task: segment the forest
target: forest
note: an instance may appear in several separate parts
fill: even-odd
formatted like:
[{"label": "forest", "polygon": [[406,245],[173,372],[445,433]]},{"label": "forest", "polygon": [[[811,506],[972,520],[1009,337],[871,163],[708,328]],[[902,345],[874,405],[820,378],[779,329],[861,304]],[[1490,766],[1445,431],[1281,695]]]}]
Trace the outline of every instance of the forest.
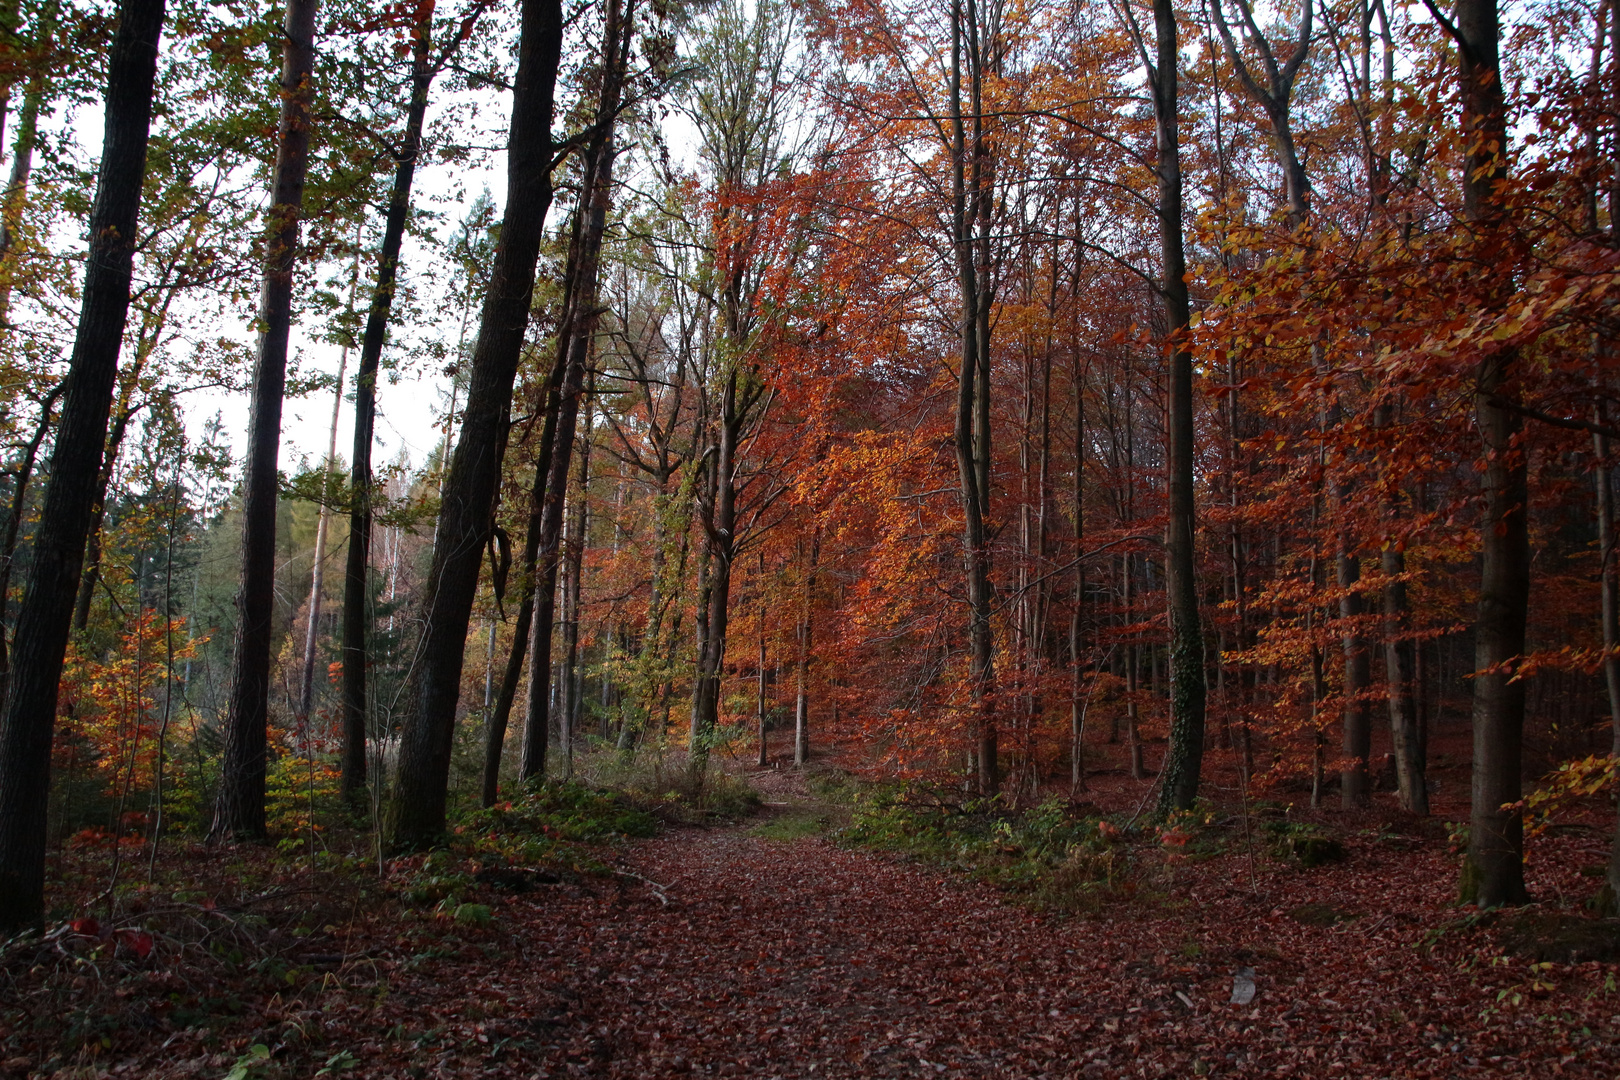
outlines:
[{"label": "forest", "polygon": [[1612,0],[423,0],[0,0],[0,1077],[659,1075],[1612,1075],[1620,1014],[1620,597],[1614,482],[1620,447],[1620,11]]}]

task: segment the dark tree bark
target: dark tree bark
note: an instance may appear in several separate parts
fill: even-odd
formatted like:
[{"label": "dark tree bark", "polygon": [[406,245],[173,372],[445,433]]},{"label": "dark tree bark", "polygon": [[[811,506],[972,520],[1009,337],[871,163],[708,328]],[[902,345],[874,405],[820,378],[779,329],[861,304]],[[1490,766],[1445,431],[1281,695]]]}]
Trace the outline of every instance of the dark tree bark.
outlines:
[{"label": "dark tree bark", "polygon": [[[952,51],[950,85],[950,153],[952,164],[952,236],[961,305],[959,331],[961,349],[954,440],[964,516],[964,566],[969,612],[969,678],[975,730],[975,760],[979,793],[989,798],[999,790],[998,738],[994,708],[995,679],[991,617],[991,562],[986,521],[990,498],[989,365],[988,361],[990,296],[982,278],[984,241],[989,227],[987,162],[981,103],[982,59],[975,0],[954,0],[952,10]],[[962,84],[965,51],[973,132],[970,141],[964,121]]]},{"label": "dark tree bark", "polygon": [[535,608],[530,657],[530,687],[521,775],[524,780],[544,775],[545,748],[549,729],[551,682],[551,649],[556,619],[556,596],[567,489],[581,400],[585,393],[587,362],[599,317],[598,292],[600,253],[612,191],[612,170],[616,151],[613,136],[614,122],[619,111],[633,25],[634,2],[608,1],[604,32],[601,88],[594,131],[585,151],[582,196],[571,239],[568,307],[558,339],[560,376],[556,427],[541,506]]},{"label": "dark tree bark", "polygon": [[[1594,477],[1600,560],[1600,607],[1605,655],[1604,671],[1611,726],[1612,754],[1620,759],[1620,656],[1615,655],[1620,646],[1620,576],[1617,572],[1614,501],[1608,439],[1600,434],[1594,436]],[[1610,916],[1620,909],[1620,821],[1617,826],[1606,875],[1606,895],[1600,898],[1597,906]],[[1593,419],[1600,424],[1604,419],[1601,407],[1595,407]]]},{"label": "dark tree bark", "polygon": [[1186,338],[1191,315],[1185,277],[1182,183],[1178,132],[1178,41],[1172,0],[1154,0],[1156,62],[1147,66],[1154,99],[1157,139],[1158,214],[1163,270],[1159,285],[1166,321],[1169,368],[1168,426],[1168,520],[1166,554],[1166,581],[1171,629],[1170,654],[1171,725],[1159,801],[1160,812],[1190,808],[1198,793],[1203,752],[1206,696],[1204,650],[1195,575],[1194,445],[1192,359]]},{"label": "dark tree bark", "polygon": [[[1485,462],[1481,527],[1482,571],[1477,619],[1473,714],[1474,733],[1470,838],[1461,891],[1463,900],[1487,908],[1528,902],[1523,873],[1523,821],[1518,812],[1501,808],[1518,801],[1522,793],[1522,745],[1526,683],[1512,678],[1511,664],[1524,653],[1529,595],[1528,477],[1520,414],[1505,405],[1517,404],[1517,354],[1506,348],[1487,357],[1479,364],[1475,405]],[[1458,47],[1465,142],[1470,147],[1463,184],[1465,215],[1482,238],[1505,228],[1505,210],[1498,187],[1506,180],[1506,108],[1499,67],[1499,27],[1496,0],[1456,0],[1454,38]]]},{"label": "dark tree bark", "polygon": [[280,88],[282,99],[277,158],[272,178],[266,257],[258,318],[260,324],[243,482],[243,541],[234,660],[220,781],[210,839],[260,839],[266,835],[265,786],[274,592],[276,515],[279,497],[277,463],[304,185],[309,159],[316,0],[289,0],[285,15]]},{"label": "dark tree bark", "polygon": [[10,648],[5,629],[11,582],[21,523],[26,507],[27,491],[34,473],[38,452],[51,427],[52,412],[65,384],[59,383],[50,390],[42,401],[39,423],[14,471],[14,486],[3,534],[0,538],[0,706],[4,703],[10,668]]},{"label": "dark tree bark", "polygon": [[490,535],[512,389],[528,324],[538,252],[551,199],[552,125],[555,85],[561,50],[562,18],[559,0],[524,0],[509,140],[507,201],[473,355],[463,423],[445,483],[433,557],[420,606],[421,633],[411,680],[411,702],[403,726],[397,781],[390,810],[390,843],[398,849],[431,843],[443,833],[452,740],[468,624],[484,550]]},{"label": "dark tree bark", "polygon": [[[481,797],[481,804],[488,809],[497,798],[500,768],[510,715],[531,642],[536,590],[536,581],[541,530],[541,517],[556,425],[558,372],[554,369],[542,390],[541,398],[544,403],[542,431],[531,492],[524,546],[520,562],[520,589],[513,640],[494,705],[487,722]],[[543,756],[539,771],[544,774]]]},{"label": "dark tree bark", "polygon": [[342,708],[341,793],[352,799],[368,785],[366,749],[368,701],[367,673],[372,625],[369,584],[373,486],[371,463],[376,411],[376,380],[397,284],[399,259],[410,208],[410,196],[421,145],[425,113],[434,72],[429,62],[432,6],[430,2],[416,25],[412,59],[411,95],[384,226],[377,274],[362,340],[355,387],[355,417],[350,479],[351,497],[349,541],[346,556],[341,634]]},{"label": "dark tree bark", "polygon": [[44,880],[50,756],[59,680],[70,630],[71,613],[91,517],[128,306],[137,220],[144,176],[159,41],[165,10],[164,0],[124,0],[109,57],[102,158],[89,223],[90,242],[81,308],[64,394],[63,410],[15,638],[12,684],[0,718],[0,934],[39,922],[44,910]]},{"label": "dark tree bark", "polygon": [[591,397],[595,387],[587,385],[585,425],[577,440],[579,447],[579,474],[577,496],[570,507],[569,521],[565,522],[562,559],[563,585],[563,641],[560,668],[562,714],[559,725],[559,740],[564,778],[573,776],[573,745],[582,713],[581,674],[579,670],[579,623],[582,598],[583,553],[589,526],[588,496],[592,422]]}]

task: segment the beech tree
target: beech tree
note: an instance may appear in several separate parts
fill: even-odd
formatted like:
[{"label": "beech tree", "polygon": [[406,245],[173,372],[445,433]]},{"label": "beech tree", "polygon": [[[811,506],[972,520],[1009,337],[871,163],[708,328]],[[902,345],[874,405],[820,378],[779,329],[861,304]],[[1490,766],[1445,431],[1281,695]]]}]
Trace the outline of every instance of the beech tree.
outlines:
[{"label": "beech tree", "polygon": [[264,802],[275,558],[276,510],[279,493],[277,466],[303,198],[310,153],[316,0],[289,0],[284,17],[280,87],[282,106],[265,239],[265,261],[258,318],[259,330],[243,483],[242,562],[231,693],[220,781],[211,835],[214,839],[257,839],[266,836]]},{"label": "beech tree", "polygon": [[418,607],[421,630],[411,680],[411,700],[402,731],[399,764],[390,807],[389,842],[399,848],[428,843],[444,831],[449,759],[468,623],[489,530],[512,389],[528,323],[541,237],[552,194],[554,94],[561,54],[562,16],[558,0],[523,0],[508,143],[508,192],[494,262],[486,286],[479,331],[473,350],[465,415],[445,483],[431,567]]}]

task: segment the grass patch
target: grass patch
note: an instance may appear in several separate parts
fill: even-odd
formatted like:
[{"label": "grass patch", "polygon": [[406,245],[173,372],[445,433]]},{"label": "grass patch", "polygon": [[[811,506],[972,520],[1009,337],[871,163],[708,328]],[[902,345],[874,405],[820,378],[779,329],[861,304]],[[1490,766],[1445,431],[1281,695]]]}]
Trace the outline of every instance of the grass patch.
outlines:
[{"label": "grass patch", "polygon": [[789,841],[822,835],[828,831],[830,823],[826,815],[810,811],[798,811],[790,810],[774,816],[750,829],[750,835],[766,839]]}]

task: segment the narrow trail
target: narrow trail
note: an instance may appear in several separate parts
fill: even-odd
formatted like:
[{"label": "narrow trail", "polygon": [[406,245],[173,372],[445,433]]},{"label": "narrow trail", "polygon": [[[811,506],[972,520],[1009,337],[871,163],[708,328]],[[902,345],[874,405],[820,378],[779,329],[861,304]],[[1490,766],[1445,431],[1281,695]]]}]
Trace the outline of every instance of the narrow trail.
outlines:
[{"label": "narrow trail", "polygon": [[[1191,868],[1170,898],[1111,907],[1103,918],[1043,918],[966,879],[880,855],[842,850],[818,835],[778,841],[757,821],[730,828],[676,830],[627,850],[623,866],[662,889],[626,877],[619,891],[536,913],[528,922],[531,970],[548,972],[550,1010],[533,1030],[549,1048],[540,1076],[950,1077],[1452,1076],[1610,1076],[1616,1016],[1603,1032],[1492,1005],[1496,988],[1451,960],[1413,950],[1422,924],[1445,917],[1449,874],[1433,875],[1434,897],[1408,893],[1399,903],[1434,913],[1370,911],[1353,926],[1306,926],[1266,898]],[[1291,903],[1388,892],[1386,854],[1371,848],[1358,853],[1359,867],[1291,881]],[[796,780],[755,774],[777,816],[791,819],[816,812]],[[1234,970],[1256,968],[1259,994],[1248,1006],[1230,1005]],[[1483,1026],[1481,1008],[1499,1014]]]}]

